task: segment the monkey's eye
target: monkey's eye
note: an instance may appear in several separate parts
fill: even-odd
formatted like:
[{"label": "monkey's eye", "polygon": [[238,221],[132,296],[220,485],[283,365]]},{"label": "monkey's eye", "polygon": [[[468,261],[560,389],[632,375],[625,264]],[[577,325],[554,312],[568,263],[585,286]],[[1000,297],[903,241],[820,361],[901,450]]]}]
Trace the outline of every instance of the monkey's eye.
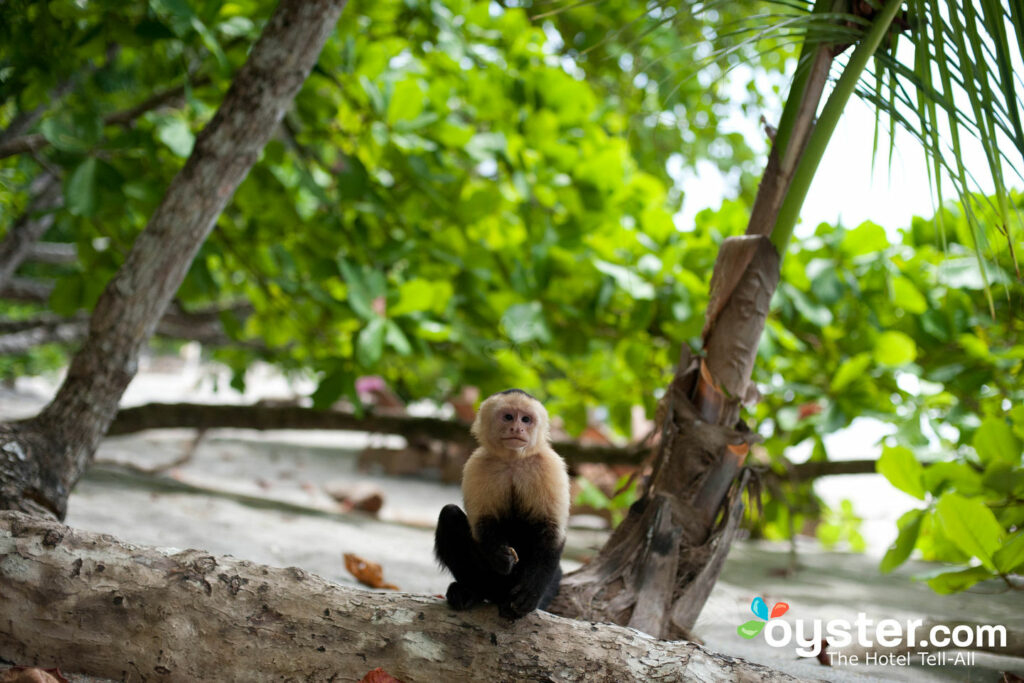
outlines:
[{"label": "monkey's eye", "polygon": [[526,423],[530,423],[532,420],[533,419],[529,416],[523,416],[522,418],[522,422]]},{"label": "monkey's eye", "polygon": [[508,413],[504,414],[503,419],[506,421],[513,421],[514,418],[512,414]]}]

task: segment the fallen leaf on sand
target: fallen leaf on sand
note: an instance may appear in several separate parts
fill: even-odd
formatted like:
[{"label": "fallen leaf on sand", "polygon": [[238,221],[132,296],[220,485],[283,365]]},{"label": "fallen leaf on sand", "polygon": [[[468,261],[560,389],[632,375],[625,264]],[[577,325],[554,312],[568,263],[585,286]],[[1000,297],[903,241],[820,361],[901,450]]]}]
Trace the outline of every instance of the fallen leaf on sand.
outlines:
[{"label": "fallen leaf on sand", "polygon": [[13,667],[4,671],[0,671],[0,683],[68,683],[68,679],[63,676],[58,668],[45,669],[32,667]]},{"label": "fallen leaf on sand", "polygon": [[352,553],[345,553],[344,556],[345,567],[359,582],[373,588],[380,588],[392,590],[400,590],[397,586],[383,581],[381,565],[370,562]]},{"label": "fallen leaf on sand", "polygon": [[379,667],[365,674],[359,683],[402,683],[400,681],[389,674],[381,668]]}]

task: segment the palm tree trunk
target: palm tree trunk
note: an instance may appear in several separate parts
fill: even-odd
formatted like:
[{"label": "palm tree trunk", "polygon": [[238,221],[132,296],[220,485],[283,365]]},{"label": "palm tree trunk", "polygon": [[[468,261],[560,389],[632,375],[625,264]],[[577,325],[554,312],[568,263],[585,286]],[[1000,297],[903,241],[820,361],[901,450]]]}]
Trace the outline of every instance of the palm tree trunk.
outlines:
[{"label": "palm tree trunk", "polygon": [[[723,241],[713,272],[703,337],[703,358],[695,358],[684,348],[677,372],[659,407],[660,443],[652,471],[637,502],[595,559],[564,578],[551,611],[562,615],[629,625],[660,638],[687,638],[718,576],[744,510],[743,494],[751,474],[742,466],[751,444],[759,439],[739,418],[740,406],[759,400],[751,375],[772,296],[779,282],[780,258],[812,176],[838,118],[833,115],[825,127],[815,120],[830,65],[837,52],[833,44],[812,39],[808,32],[791,90],[756,198],[746,234]],[[868,57],[877,47],[902,3],[890,0],[884,10],[865,8],[874,23],[848,62],[841,81],[856,82]],[[837,87],[825,106],[831,116],[841,110],[853,87]],[[814,13],[849,12],[846,0],[816,0]],[[790,223],[781,231],[773,231],[786,212]]]}]

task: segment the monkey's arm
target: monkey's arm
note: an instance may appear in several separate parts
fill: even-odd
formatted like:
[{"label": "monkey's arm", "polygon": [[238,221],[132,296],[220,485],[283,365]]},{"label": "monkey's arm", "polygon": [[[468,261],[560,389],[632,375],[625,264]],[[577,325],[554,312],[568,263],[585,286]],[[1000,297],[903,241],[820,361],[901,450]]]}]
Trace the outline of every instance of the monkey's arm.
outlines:
[{"label": "monkey's arm", "polygon": [[504,576],[508,575],[519,560],[517,553],[510,545],[499,520],[494,517],[484,517],[477,521],[474,534],[479,544],[482,555],[490,567],[497,573]]}]

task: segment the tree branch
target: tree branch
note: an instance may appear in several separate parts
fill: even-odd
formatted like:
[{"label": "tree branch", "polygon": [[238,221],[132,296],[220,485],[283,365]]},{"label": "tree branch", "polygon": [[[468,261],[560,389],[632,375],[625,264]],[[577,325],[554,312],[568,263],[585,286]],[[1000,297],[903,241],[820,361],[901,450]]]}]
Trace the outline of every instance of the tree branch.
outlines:
[{"label": "tree branch", "polygon": [[47,242],[37,242],[30,247],[24,259],[26,261],[56,265],[74,264],[77,260],[77,248],[75,244],[69,243]]},{"label": "tree branch", "polygon": [[[88,331],[89,315],[83,312],[69,318],[47,313],[25,320],[0,320],[0,354],[23,353],[42,344],[51,343],[74,344],[84,339]],[[157,327],[156,334],[168,338],[194,341],[215,346],[235,345],[256,348],[265,348],[259,343],[235,341],[224,333],[219,316],[225,312],[247,317],[253,310],[247,303],[230,307],[215,307],[190,313],[177,310],[169,310],[163,317]]]},{"label": "tree branch", "polygon": [[[104,125],[128,126],[145,113],[161,108],[178,106],[184,101],[185,85],[178,85],[155,94],[132,107],[118,112],[114,112],[104,117]],[[50,144],[41,133],[19,135],[5,140],[0,140],[0,159],[24,153],[37,151],[46,147]],[[199,78],[193,83],[193,87],[208,83],[210,79],[204,76]]]},{"label": "tree branch", "polygon": [[[378,666],[403,681],[463,680],[468,675],[480,680],[710,680],[789,681],[798,680],[764,666],[714,653],[694,643],[661,641],[624,627],[577,621],[536,612],[512,624],[500,618],[492,606],[456,613],[436,596],[373,592],[336,585],[298,568],[275,568],[195,550],[173,551],[124,544],[108,536],[78,530],[13,512],[0,514],[0,622],[18,627],[0,631],[0,646],[5,658],[20,662],[59,665],[63,670],[118,679],[162,677],[177,680],[354,680]],[[208,638],[195,638],[196,633],[217,634]]]},{"label": "tree branch", "polygon": [[[32,247],[52,225],[54,217],[50,210],[61,204],[61,185],[57,176],[46,172],[32,183],[33,196],[24,214],[14,221],[0,244],[0,290],[4,287],[16,270],[29,254]],[[36,216],[41,212],[47,212],[40,216]]]},{"label": "tree branch", "polygon": [[10,277],[8,281],[0,286],[0,297],[11,300],[32,303],[45,304],[49,299],[54,287],[53,283],[28,278]]},{"label": "tree branch", "polygon": [[[338,411],[323,411],[299,406],[176,404],[151,403],[121,410],[108,431],[108,436],[129,434],[151,429],[183,428],[194,429],[238,428],[265,431],[289,429],[307,429],[353,431],[400,435],[408,439],[429,438],[472,446],[476,443],[465,423],[438,418],[375,414],[360,416]],[[641,445],[619,446],[583,445],[574,441],[556,441],[552,447],[571,465],[587,463],[640,465],[650,453],[650,449]],[[769,470],[762,477],[796,484],[825,476],[875,473],[875,462],[872,458],[846,461],[807,462],[790,466],[784,475]]]}]

